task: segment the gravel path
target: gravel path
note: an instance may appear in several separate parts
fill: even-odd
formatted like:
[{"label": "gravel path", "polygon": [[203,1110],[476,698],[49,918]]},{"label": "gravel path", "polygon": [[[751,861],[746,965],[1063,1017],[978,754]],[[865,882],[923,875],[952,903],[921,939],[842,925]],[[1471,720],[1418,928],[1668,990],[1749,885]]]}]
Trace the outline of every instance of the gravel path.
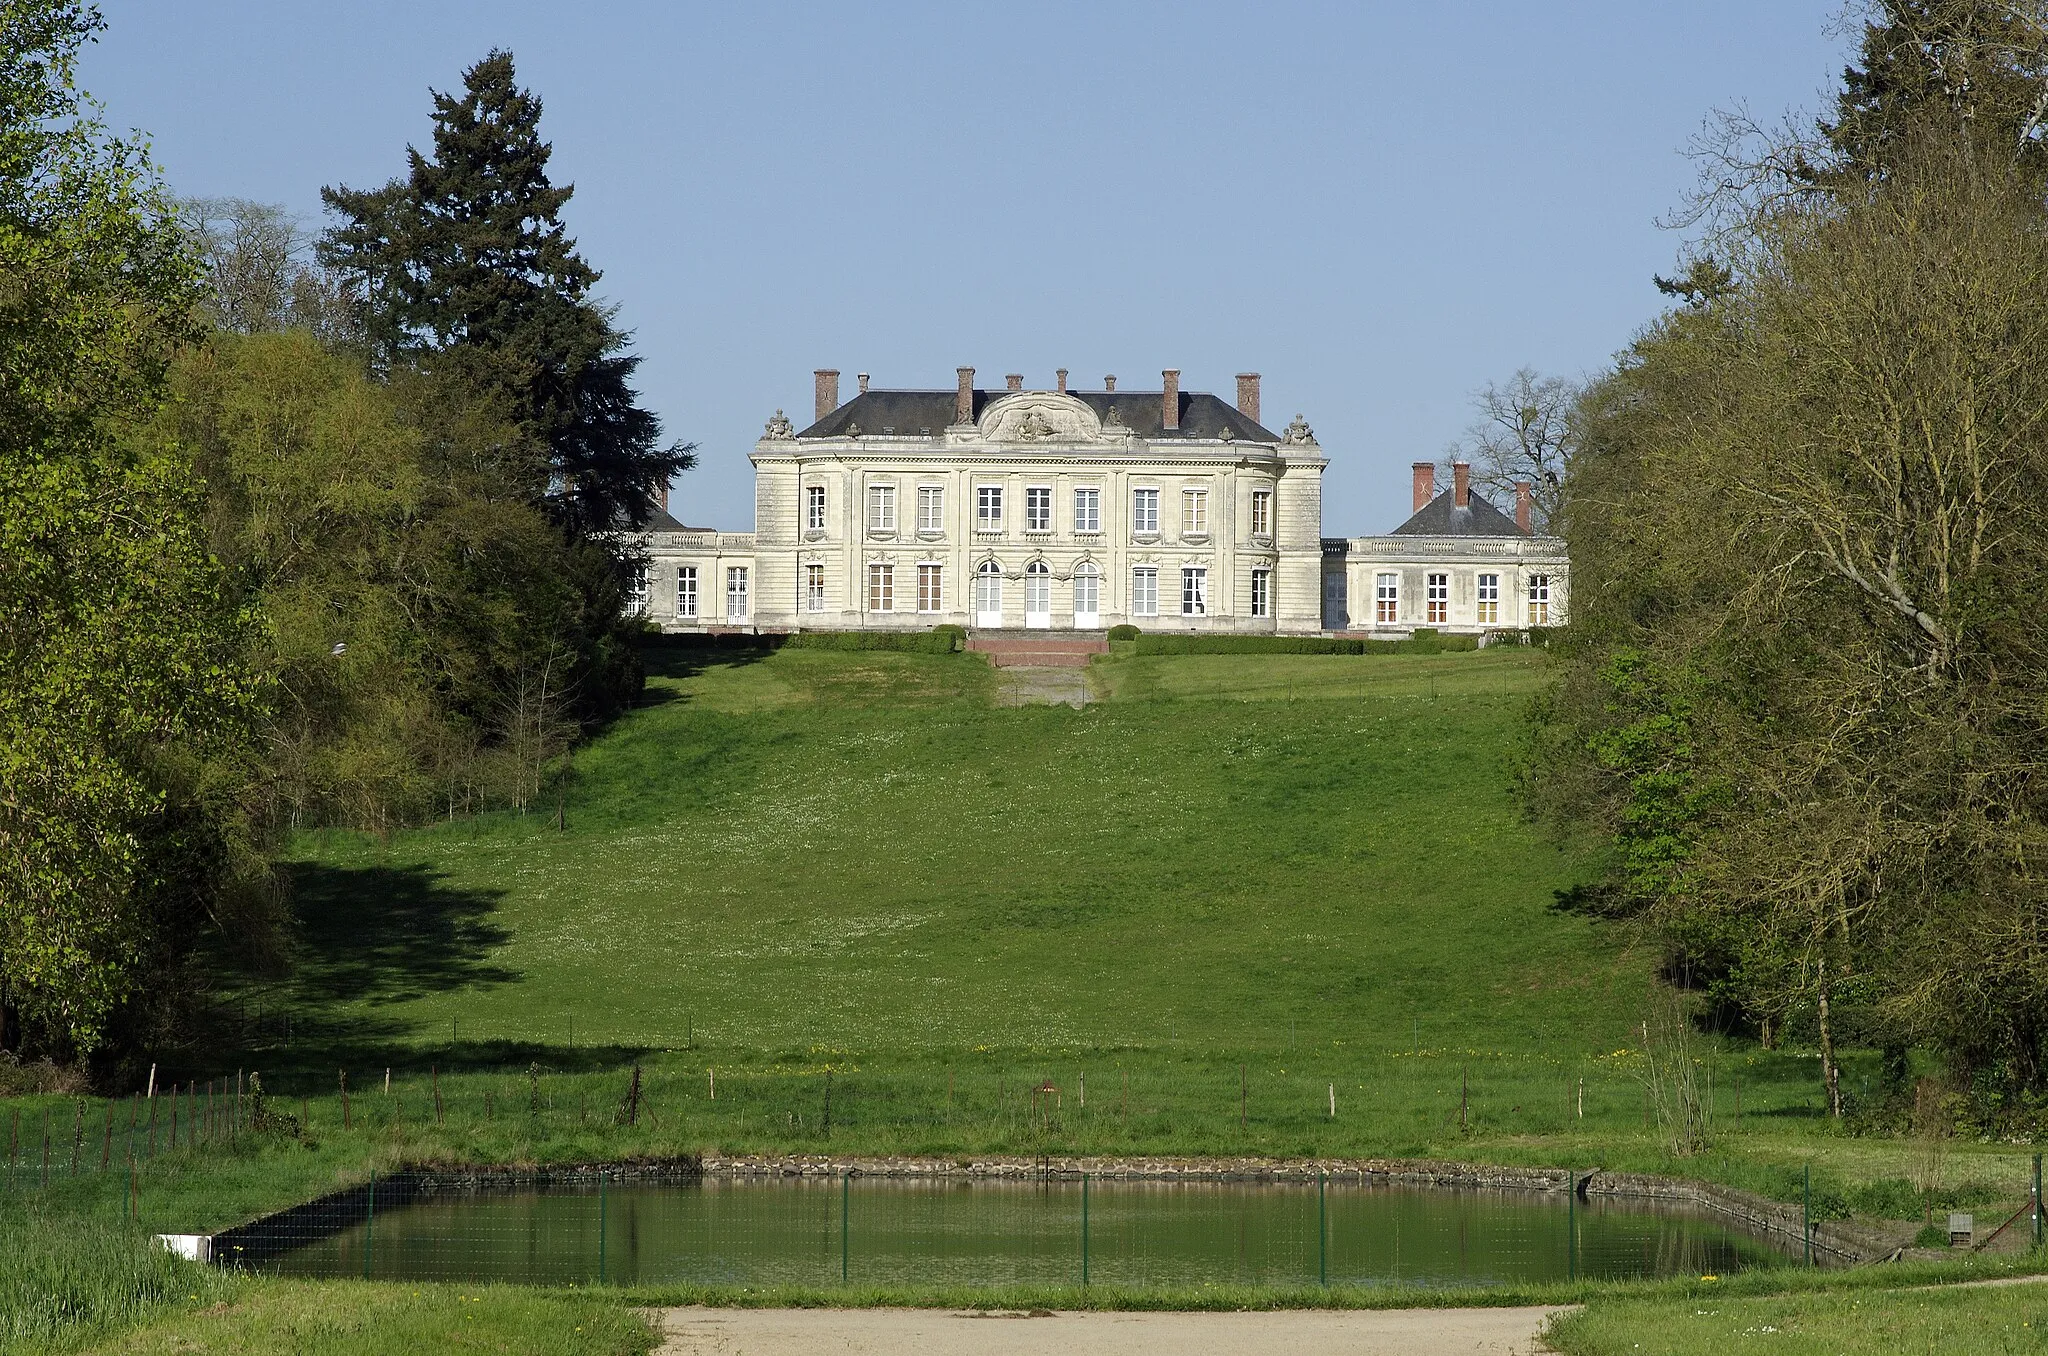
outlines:
[{"label": "gravel path", "polygon": [[656,1356],[853,1356],[907,1352],[922,1356],[1048,1356],[1083,1351],[1093,1356],[1156,1356],[1224,1352],[1234,1356],[1518,1356],[1549,1351],[1538,1335],[1557,1307],[1202,1313],[1156,1312],[969,1313],[918,1309],[720,1309],[685,1307],[653,1311],[665,1339]]}]

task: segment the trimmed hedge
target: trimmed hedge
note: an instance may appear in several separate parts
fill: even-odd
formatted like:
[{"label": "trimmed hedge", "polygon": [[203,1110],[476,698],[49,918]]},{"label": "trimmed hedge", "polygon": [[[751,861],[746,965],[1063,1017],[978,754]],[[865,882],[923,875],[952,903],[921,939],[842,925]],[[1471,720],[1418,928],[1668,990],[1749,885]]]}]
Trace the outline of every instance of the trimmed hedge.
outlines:
[{"label": "trimmed hedge", "polygon": [[929,631],[865,631],[843,632],[808,631],[791,634],[783,643],[788,648],[845,651],[886,651],[933,654],[952,653],[964,636],[964,630],[956,626],[938,626]]},{"label": "trimmed hedge", "polygon": [[1106,637],[1109,641],[1136,641],[1142,634],[1137,626],[1126,623],[1113,626],[1108,629]]},{"label": "trimmed hedge", "polygon": [[1193,635],[1141,635],[1135,640],[1132,652],[1139,655],[1267,654],[1348,655],[1383,654],[1428,654],[1477,650],[1477,637],[1468,635],[1441,636],[1433,633],[1404,640],[1373,640],[1362,638],[1303,636]]}]

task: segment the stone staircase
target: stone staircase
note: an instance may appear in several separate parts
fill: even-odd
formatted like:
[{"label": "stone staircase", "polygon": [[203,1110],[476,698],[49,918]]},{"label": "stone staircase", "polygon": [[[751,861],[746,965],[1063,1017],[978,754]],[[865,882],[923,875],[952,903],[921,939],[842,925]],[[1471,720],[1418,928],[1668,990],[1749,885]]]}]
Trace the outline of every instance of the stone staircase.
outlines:
[{"label": "stone staircase", "polygon": [[970,632],[966,642],[967,651],[986,654],[996,668],[1085,668],[1094,656],[1109,653],[1108,641],[1101,633],[1049,631],[983,630]]}]

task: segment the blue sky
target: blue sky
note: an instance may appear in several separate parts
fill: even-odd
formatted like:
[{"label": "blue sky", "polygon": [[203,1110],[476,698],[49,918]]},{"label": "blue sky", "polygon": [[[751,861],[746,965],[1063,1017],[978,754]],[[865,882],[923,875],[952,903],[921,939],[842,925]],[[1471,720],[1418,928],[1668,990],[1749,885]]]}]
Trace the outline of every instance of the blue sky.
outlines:
[{"label": "blue sky", "polygon": [[1236,371],[1262,371],[1267,424],[1304,412],[1329,456],[1323,530],[1333,535],[1386,530],[1406,514],[1408,462],[1437,455],[1468,423],[1473,390],[1524,365],[1567,375],[1599,369],[1659,307],[1649,275],[1669,268],[1681,240],[1657,225],[1693,179],[1681,150],[1711,107],[1745,104],[1762,115],[1818,106],[1846,56],[1837,0],[1633,0],[1591,3],[929,4],[462,3],[457,0],[102,0],[111,28],[85,63],[86,82],[117,126],[145,130],[176,192],[278,201],[317,223],[322,184],[376,185],[402,171],[404,145],[429,142],[429,88],[458,88],[462,68],[501,45],[545,102],[555,179],[577,186],[566,217],[637,342],[644,399],[703,459],[678,485],[673,508],[689,523],[743,529],[753,520],[748,450],[777,406],[808,422],[813,367],[872,372],[876,386],[947,387],[962,364],[991,386],[1014,370],[1038,387],[1064,365],[1077,385],[1147,387],[1176,366],[1186,388],[1230,394]]}]

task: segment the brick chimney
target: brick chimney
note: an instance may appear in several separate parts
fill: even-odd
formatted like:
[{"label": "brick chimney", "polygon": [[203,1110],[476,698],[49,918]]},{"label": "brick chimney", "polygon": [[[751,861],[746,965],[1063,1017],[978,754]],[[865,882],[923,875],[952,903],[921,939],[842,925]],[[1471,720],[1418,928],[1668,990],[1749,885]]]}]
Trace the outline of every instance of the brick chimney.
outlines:
[{"label": "brick chimney", "polygon": [[1058,393],[1067,393],[1069,369],[1061,368],[1056,371]]},{"label": "brick chimney", "polygon": [[1515,481],[1515,518],[1518,528],[1526,535],[1533,535],[1533,483],[1526,480]]},{"label": "brick chimney", "polygon": [[1413,487],[1413,511],[1419,511],[1428,505],[1435,497],[1435,463],[1426,461],[1420,461],[1412,463]]},{"label": "brick chimney", "polygon": [[1116,377],[1113,374],[1104,376],[1104,388],[1105,392],[1114,392],[1116,389]]},{"label": "brick chimney", "polygon": [[1470,490],[1470,464],[1465,461],[1453,462],[1454,484],[1454,507],[1461,509],[1469,508]]},{"label": "brick chimney", "polygon": [[956,399],[954,417],[954,424],[967,424],[973,422],[973,389],[974,367],[960,367],[956,369],[957,379]]},{"label": "brick chimney", "polygon": [[869,388],[870,374],[864,372],[857,374],[858,391],[862,394],[866,394]]},{"label": "brick chimney", "polygon": [[1180,425],[1180,403],[1179,380],[1180,374],[1178,369],[1167,369],[1162,372],[1163,387],[1162,406],[1162,428],[1176,431]]},{"label": "brick chimney", "polygon": [[1260,373],[1241,373],[1236,376],[1237,390],[1237,409],[1254,423],[1260,422]]},{"label": "brick chimney", "polygon": [[665,513],[669,506],[670,487],[668,482],[665,480],[659,484],[657,498],[660,507]]},{"label": "brick chimney", "polygon": [[814,422],[824,418],[839,406],[838,393],[839,372],[835,369],[819,369],[814,371],[815,412]]},{"label": "brick chimney", "polygon": [[1023,390],[1023,374],[1006,374],[1006,389],[1011,392],[1017,392]]}]

